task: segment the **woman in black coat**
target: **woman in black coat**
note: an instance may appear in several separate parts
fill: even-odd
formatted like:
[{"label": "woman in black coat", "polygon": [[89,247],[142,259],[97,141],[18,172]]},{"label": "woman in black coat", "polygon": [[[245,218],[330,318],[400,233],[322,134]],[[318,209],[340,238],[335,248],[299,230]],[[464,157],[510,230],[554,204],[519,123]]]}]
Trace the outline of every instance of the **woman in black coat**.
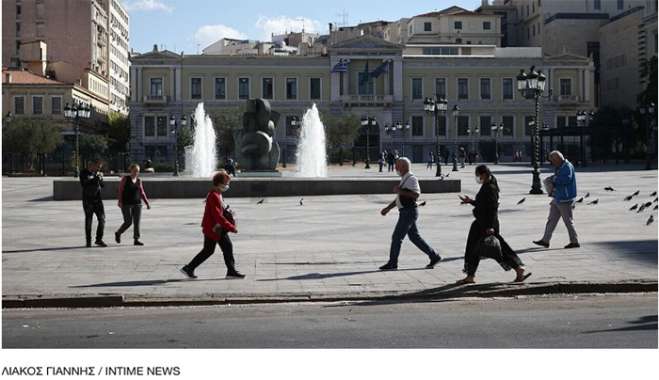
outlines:
[{"label": "woman in black coat", "polygon": [[458,281],[457,284],[464,284],[475,283],[475,276],[481,257],[481,253],[478,247],[483,239],[490,235],[494,235],[500,243],[502,253],[500,257],[494,257],[504,270],[514,269],[516,273],[515,282],[522,282],[531,275],[522,268],[523,264],[517,255],[499,234],[498,206],[499,194],[499,189],[496,179],[486,165],[480,165],[475,168],[476,180],[482,185],[474,200],[466,196],[460,198],[463,204],[470,204],[474,206],[473,214],[476,219],[472,223],[467,240],[465,252],[465,267],[464,272],[468,275],[463,279]]}]

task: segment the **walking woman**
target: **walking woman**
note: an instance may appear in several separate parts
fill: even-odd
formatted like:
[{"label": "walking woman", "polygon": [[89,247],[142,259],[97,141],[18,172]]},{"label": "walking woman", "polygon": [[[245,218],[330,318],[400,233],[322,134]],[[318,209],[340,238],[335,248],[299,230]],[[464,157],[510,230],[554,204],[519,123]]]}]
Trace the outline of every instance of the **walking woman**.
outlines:
[{"label": "walking woman", "polygon": [[486,237],[494,235],[501,245],[501,255],[493,258],[507,271],[513,268],[516,273],[515,282],[522,282],[531,275],[522,268],[523,264],[517,255],[500,235],[498,213],[499,188],[496,179],[486,165],[480,165],[475,168],[476,182],[482,185],[474,200],[467,196],[461,197],[462,203],[474,205],[473,214],[475,218],[470,228],[465,251],[465,267],[466,277],[456,284],[466,284],[475,283],[475,275],[481,258],[479,246]]},{"label": "walking woman", "polygon": [[130,174],[122,178],[119,185],[118,196],[118,205],[121,209],[124,221],[120,228],[115,233],[115,242],[121,243],[121,234],[127,230],[133,224],[133,229],[134,245],[139,246],[145,245],[140,240],[140,224],[142,204],[142,199],[147,206],[147,210],[151,208],[150,203],[145,193],[141,179],[139,178],[140,168],[138,164],[133,163],[128,168]]},{"label": "walking woman", "polygon": [[204,237],[203,249],[194,257],[190,263],[182,267],[180,271],[189,278],[197,278],[193,271],[215,252],[215,246],[219,245],[223,253],[225,264],[227,268],[227,278],[242,278],[246,277],[235,269],[235,265],[232,242],[228,234],[229,232],[238,233],[231,213],[228,206],[224,207],[222,193],[228,190],[231,178],[225,170],[220,170],[212,178],[213,187],[207,195],[204,214],[202,221],[202,230]]}]

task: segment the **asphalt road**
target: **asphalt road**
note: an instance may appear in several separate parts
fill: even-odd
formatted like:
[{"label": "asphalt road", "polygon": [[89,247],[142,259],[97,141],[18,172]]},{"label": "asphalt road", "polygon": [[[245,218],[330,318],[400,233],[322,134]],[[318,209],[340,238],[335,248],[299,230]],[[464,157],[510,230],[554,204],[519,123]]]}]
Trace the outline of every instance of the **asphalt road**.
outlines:
[{"label": "asphalt road", "polygon": [[58,309],[3,309],[3,348],[314,348],[623,348],[657,348],[657,294],[625,294],[536,297],[507,299],[478,299],[420,303],[375,303],[371,302],[307,304],[239,305],[200,307],[87,309],[68,310]]}]

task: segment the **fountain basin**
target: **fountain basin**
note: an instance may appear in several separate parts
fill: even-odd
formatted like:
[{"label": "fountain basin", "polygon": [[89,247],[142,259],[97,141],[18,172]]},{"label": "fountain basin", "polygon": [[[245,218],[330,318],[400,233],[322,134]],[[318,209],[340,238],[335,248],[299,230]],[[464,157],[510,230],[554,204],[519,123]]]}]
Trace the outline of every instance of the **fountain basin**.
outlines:
[{"label": "fountain basin", "polygon": [[[356,194],[391,194],[393,187],[400,182],[396,177],[377,178],[338,177],[316,178],[282,177],[278,178],[245,178],[238,177],[233,179],[227,197],[254,197],[299,196],[345,195]],[[210,187],[210,180],[201,178],[179,177],[151,177],[143,176],[143,182],[145,190],[149,198],[204,198]],[[53,200],[81,200],[81,190],[79,181],[66,179],[53,181]],[[440,193],[461,192],[461,180],[442,180],[434,179],[419,179],[423,193]],[[106,178],[102,194],[105,199],[116,199],[119,182],[118,178]]]}]

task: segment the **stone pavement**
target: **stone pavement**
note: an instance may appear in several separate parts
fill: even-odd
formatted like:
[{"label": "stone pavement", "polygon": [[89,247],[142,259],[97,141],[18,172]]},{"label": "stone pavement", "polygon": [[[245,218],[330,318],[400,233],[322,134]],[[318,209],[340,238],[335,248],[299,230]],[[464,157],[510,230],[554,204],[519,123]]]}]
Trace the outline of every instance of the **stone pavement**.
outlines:
[{"label": "stone pavement", "polygon": [[[106,248],[83,248],[83,216],[80,201],[50,201],[53,178],[2,178],[2,275],[3,299],[119,295],[132,299],[217,299],[226,298],[349,297],[411,293],[441,287],[461,278],[465,239],[472,219],[471,206],[460,205],[456,194],[423,195],[428,204],[420,210],[420,232],[440,253],[444,259],[434,270],[424,270],[428,259],[406,240],[403,245],[398,272],[380,272],[376,269],[387,260],[390,236],[396,220],[395,211],[383,218],[378,211],[394,197],[389,195],[305,197],[304,206],[299,206],[297,197],[267,198],[262,205],[257,205],[258,198],[231,198],[230,190],[225,198],[237,213],[239,234],[232,236],[239,269],[248,276],[245,280],[224,280],[225,268],[219,251],[197,270],[199,280],[185,281],[177,270],[200,250],[202,239],[199,225],[203,208],[203,199],[153,200],[152,209],[143,211],[142,232],[143,247],[133,247],[130,229],[119,246],[113,242],[113,232],[121,224],[121,214],[113,201],[106,202]],[[608,172],[594,166],[578,172],[579,194],[591,193],[586,201],[600,199],[597,205],[579,204],[575,212],[576,224],[582,245],[581,249],[563,250],[568,241],[564,226],[559,224],[550,249],[535,247],[530,242],[541,237],[548,210],[547,196],[528,196],[531,177],[526,166],[500,165],[494,167],[502,190],[500,214],[503,235],[533,273],[531,283],[584,281],[598,283],[637,280],[657,281],[657,222],[646,227],[646,219],[658,213],[651,209],[638,213],[628,210],[633,203],[652,201],[651,193],[657,189],[657,172],[610,166]],[[500,283],[510,281],[514,275],[504,271],[492,260],[483,260],[476,279],[481,283]],[[472,195],[477,191],[472,166],[450,175],[462,179],[463,192]],[[331,175],[360,175],[362,167],[331,168]],[[422,164],[414,168],[420,176],[433,176]],[[639,189],[641,194],[630,202],[624,202],[623,197]],[[602,188],[611,185],[618,191],[606,192]],[[522,205],[515,204],[523,197],[527,199]],[[376,168],[368,175],[389,175],[376,173]]]}]

